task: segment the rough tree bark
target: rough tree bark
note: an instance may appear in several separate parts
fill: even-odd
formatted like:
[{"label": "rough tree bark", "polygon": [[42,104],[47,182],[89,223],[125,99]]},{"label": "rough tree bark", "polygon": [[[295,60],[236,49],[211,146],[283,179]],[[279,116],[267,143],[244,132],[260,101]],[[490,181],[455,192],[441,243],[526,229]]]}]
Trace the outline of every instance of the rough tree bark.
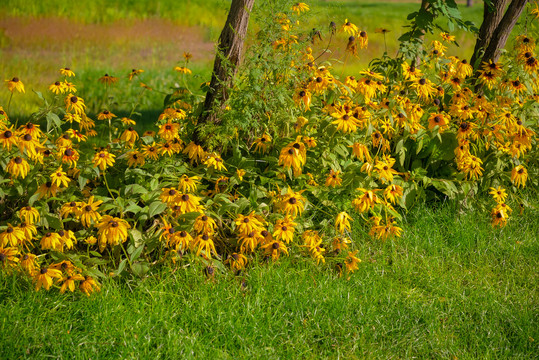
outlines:
[{"label": "rough tree bark", "polygon": [[[505,46],[507,39],[521,14],[528,0],[492,0],[492,8],[490,8],[486,2],[484,5],[484,11],[483,22],[480,28],[478,37],[470,63],[475,66],[477,60],[481,59],[480,63],[490,61],[488,60],[496,61],[499,57],[501,49]],[[480,55],[483,50],[484,52],[483,56]]]},{"label": "rough tree bark", "polygon": [[214,111],[213,111],[218,104],[222,104],[228,98],[228,90],[232,85],[233,78],[241,61],[241,57],[243,52],[244,41],[247,31],[251,11],[255,0],[232,0],[230,10],[224,27],[219,37],[210,86],[206,96],[202,112],[199,117],[197,126],[194,133],[193,140],[196,144],[201,145],[202,140],[200,137],[200,125],[210,122],[217,122],[217,118]]}]

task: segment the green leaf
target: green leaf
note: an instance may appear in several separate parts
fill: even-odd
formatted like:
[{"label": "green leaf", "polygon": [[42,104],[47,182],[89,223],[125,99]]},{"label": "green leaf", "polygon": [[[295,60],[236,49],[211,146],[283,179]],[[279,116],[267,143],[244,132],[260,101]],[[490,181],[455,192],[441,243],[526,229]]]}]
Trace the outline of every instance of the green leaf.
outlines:
[{"label": "green leaf", "polygon": [[127,259],[123,259],[120,263],[117,270],[116,269],[115,275],[117,276],[121,274],[124,271],[127,264]]},{"label": "green leaf", "polygon": [[149,206],[148,214],[150,218],[160,214],[166,210],[167,207],[168,206],[160,201],[153,201]]},{"label": "green leaf", "polygon": [[132,263],[133,262],[139,258],[141,254],[144,249],[145,245],[140,245],[142,246],[137,247],[134,252],[133,252],[130,257]]},{"label": "green leaf", "polygon": [[47,124],[47,131],[48,133],[53,126],[57,129],[61,131],[61,127],[62,123],[59,117],[54,113],[50,112],[46,114]]}]

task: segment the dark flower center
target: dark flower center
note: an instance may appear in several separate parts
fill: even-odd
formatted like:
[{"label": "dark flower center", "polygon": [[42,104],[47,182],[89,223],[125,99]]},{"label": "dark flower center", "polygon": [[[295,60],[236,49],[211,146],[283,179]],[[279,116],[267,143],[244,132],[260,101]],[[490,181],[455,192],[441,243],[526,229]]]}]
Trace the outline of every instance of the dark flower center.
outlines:
[{"label": "dark flower center", "polygon": [[99,156],[101,158],[105,158],[106,156],[106,154],[104,153],[100,153]]},{"label": "dark flower center", "polygon": [[180,232],[180,237],[187,237],[187,232],[183,231]]},{"label": "dark flower center", "polygon": [[205,234],[205,235],[202,236],[202,238],[205,242],[206,241],[209,239],[209,236]]},{"label": "dark flower center", "polygon": [[345,121],[349,120],[350,116],[349,118],[349,115],[345,115],[343,116],[343,120],[345,120]]},{"label": "dark flower center", "polygon": [[85,207],[85,211],[89,212],[93,210],[92,206],[88,205],[86,206]]},{"label": "dark flower center", "polygon": [[245,223],[249,223],[250,221],[250,219],[248,218],[244,218],[243,221]]},{"label": "dark flower center", "polygon": [[30,141],[32,140],[32,136],[29,134],[25,134],[27,135],[24,135],[23,139],[26,141]]},{"label": "dark flower center", "polygon": [[47,234],[46,232],[46,237],[51,237],[52,233],[48,232]]},{"label": "dark flower center", "polygon": [[174,228],[170,228],[169,230],[168,228],[168,232],[171,234],[174,234],[175,233],[175,229]]},{"label": "dark flower center", "polygon": [[66,233],[62,230],[60,230],[57,232],[59,236],[63,237],[65,234]]},{"label": "dark flower center", "polygon": [[306,94],[306,92],[302,90],[302,91],[299,92],[299,96],[302,97],[304,97]]},{"label": "dark flower center", "polygon": [[523,174],[524,173],[524,169],[522,168],[518,170],[519,175],[520,174]]},{"label": "dark flower center", "polygon": [[19,82],[19,78],[18,77],[14,77],[12,80],[12,82]]},{"label": "dark flower center", "polygon": [[119,226],[118,222],[113,220],[110,224],[112,225],[110,226],[115,228]]},{"label": "dark flower center", "polygon": [[276,250],[276,248],[277,250],[280,246],[278,242],[274,242],[272,245],[272,248]]},{"label": "dark flower center", "polygon": [[68,149],[64,151],[64,155],[70,157],[68,156],[72,156],[74,154],[73,150],[69,149]]},{"label": "dark flower center", "polygon": [[364,31],[361,31],[359,35],[361,36],[359,37],[366,37],[367,35],[368,34]]},{"label": "dark flower center", "polygon": [[262,230],[264,231],[261,231],[261,235],[264,237],[268,236],[269,234],[270,233],[266,230]]},{"label": "dark flower center", "polygon": [[288,226],[282,226],[281,230],[286,232],[288,228],[286,227]]},{"label": "dark flower center", "polygon": [[7,233],[11,233],[15,230],[13,228],[9,227],[8,227],[6,231]]},{"label": "dark flower center", "polygon": [[208,219],[208,217],[204,215],[205,216],[202,216],[201,220],[203,221],[207,221]]},{"label": "dark flower center", "polygon": [[77,103],[78,99],[76,96],[72,96],[70,99],[71,102],[73,103]]},{"label": "dark flower center", "polygon": [[297,203],[297,199],[295,197],[291,197],[288,201],[289,203],[293,205]]},{"label": "dark flower center", "polygon": [[11,131],[8,130],[4,132],[4,136],[5,138],[9,138],[13,136],[11,135],[13,135]]},{"label": "dark flower center", "polygon": [[317,77],[316,80],[316,82],[320,83],[324,80],[320,77]]},{"label": "dark flower center", "polygon": [[467,130],[469,126],[467,122],[462,122],[460,125],[460,129],[463,130]]},{"label": "dark flower center", "polygon": [[176,194],[176,190],[172,189],[171,190],[170,189],[168,193],[170,193],[168,194],[172,196]]},{"label": "dark flower center", "polygon": [[[184,194],[185,195],[182,195],[181,199],[183,199],[181,200],[185,202],[189,201],[190,198],[188,194]],[[205,221],[207,220],[207,217],[204,216],[202,219]]]},{"label": "dark flower center", "polygon": [[14,160],[15,163],[17,164],[21,164],[23,160],[22,159],[21,157],[16,157]]},{"label": "dark flower center", "polygon": [[43,275],[47,273],[48,269],[46,267],[42,267],[44,268],[41,268],[40,273],[41,274]]},{"label": "dark flower center", "polygon": [[26,123],[26,128],[29,129],[33,129],[34,128],[34,124],[32,123],[28,123],[27,125]]},{"label": "dark flower center", "polygon": [[434,122],[437,123],[441,122],[441,117],[439,116],[435,116],[434,118]]},{"label": "dark flower center", "polygon": [[426,83],[426,79],[422,78],[419,80],[419,84],[421,85],[425,85]]}]

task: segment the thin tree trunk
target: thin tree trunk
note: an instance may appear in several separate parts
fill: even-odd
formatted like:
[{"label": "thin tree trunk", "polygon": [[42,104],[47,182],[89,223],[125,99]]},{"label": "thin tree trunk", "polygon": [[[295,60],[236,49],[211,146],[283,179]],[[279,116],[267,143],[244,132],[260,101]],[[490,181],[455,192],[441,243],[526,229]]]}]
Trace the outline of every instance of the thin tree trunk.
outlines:
[{"label": "thin tree trunk", "polygon": [[504,16],[498,25],[485,51],[482,61],[485,62],[491,61],[496,62],[501,54],[501,50],[505,47],[506,42],[512,30],[520,16],[528,0],[513,0],[509,6]]},{"label": "thin tree trunk", "polygon": [[232,0],[230,10],[224,27],[219,38],[212,76],[208,92],[207,92],[202,112],[199,117],[197,126],[193,135],[193,141],[197,144],[201,145],[200,130],[200,125],[210,122],[219,122],[214,109],[224,103],[228,97],[228,90],[232,85],[233,78],[241,61],[241,57],[243,52],[244,41],[247,31],[250,14],[255,0]]},{"label": "thin tree trunk", "polygon": [[485,2],[484,9],[483,21],[480,28],[478,38],[475,45],[474,52],[470,61],[471,66],[475,66],[476,60],[481,58],[481,51],[486,50],[495,31],[503,17],[507,4],[512,0],[493,0],[491,9]]}]

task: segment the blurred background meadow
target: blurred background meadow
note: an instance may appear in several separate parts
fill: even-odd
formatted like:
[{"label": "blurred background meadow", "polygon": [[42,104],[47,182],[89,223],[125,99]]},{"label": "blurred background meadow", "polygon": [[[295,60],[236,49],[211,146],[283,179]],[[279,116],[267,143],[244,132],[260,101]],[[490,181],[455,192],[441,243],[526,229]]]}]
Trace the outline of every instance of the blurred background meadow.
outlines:
[{"label": "blurred background meadow", "polygon": [[[27,88],[26,96],[15,94],[9,116],[25,118],[37,110],[40,100],[32,90],[46,93],[48,86],[59,78],[58,69],[69,66],[77,74],[73,81],[83,99],[102,99],[105,89],[97,80],[106,73],[119,78],[119,84],[111,90],[118,101],[116,114],[124,117],[132,105],[122,102],[122,98],[131,98],[140,92],[140,81],[154,89],[143,96],[138,120],[143,128],[151,125],[161,110],[165,94],[180,80],[179,74],[173,71],[174,66],[184,64],[183,54],[188,51],[193,57],[189,66],[193,73],[186,77],[190,89],[203,95],[200,85],[210,79],[215,46],[230,6],[230,0],[110,0],[80,1],[76,3],[54,0],[43,2],[31,2],[24,0],[4,0],[0,5],[0,73],[3,80],[19,77]],[[398,50],[398,39],[406,30],[406,16],[419,8],[420,1],[328,0],[308,1],[311,9],[304,17],[308,27],[322,31],[322,40],[313,46],[313,53],[317,55],[323,51],[329,39],[329,25],[332,20],[340,27],[347,19],[369,34],[369,47],[359,51],[357,57],[345,59],[346,35],[342,34],[333,39],[329,53],[320,59],[328,59],[338,68],[341,75],[352,75],[367,67],[370,60],[383,54],[385,47],[383,34],[375,33],[375,29],[384,28],[390,31],[386,36],[387,52],[392,57]],[[466,58],[471,56],[475,39],[473,34],[455,30],[458,46],[452,45],[448,52]],[[471,8],[459,1],[462,18],[480,25],[484,3],[476,0]],[[132,69],[144,69],[138,81],[128,82],[127,77]],[[0,106],[6,107],[10,92],[4,88],[0,92]],[[90,116],[100,111],[99,102],[88,101]],[[253,16],[250,25],[251,36],[261,29]],[[440,26],[445,27],[442,19]]]}]

